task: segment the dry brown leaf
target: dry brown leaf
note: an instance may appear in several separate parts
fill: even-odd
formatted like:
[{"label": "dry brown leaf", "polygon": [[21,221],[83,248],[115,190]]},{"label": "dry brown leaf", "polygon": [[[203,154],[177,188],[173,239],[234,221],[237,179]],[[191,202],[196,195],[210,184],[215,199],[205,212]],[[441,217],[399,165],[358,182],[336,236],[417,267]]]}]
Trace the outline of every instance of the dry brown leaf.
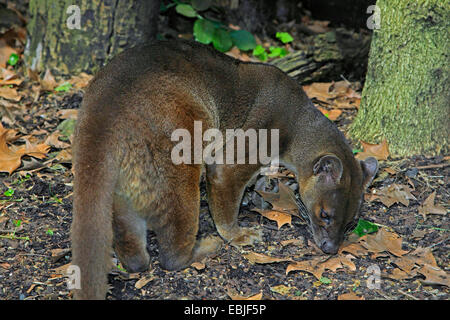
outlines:
[{"label": "dry brown leaf", "polygon": [[420,273],[425,276],[425,280],[423,280],[424,283],[429,284],[433,284],[444,285],[448,287],[450,287],[450,277],[448,273],[438,267],[427,264],[425,264],[425,265],[416,271]]},{"label": "dry brown leaf", "polygon": [[140,289],[143,288],[146,284],[155,279],[155,276],[151,275],[150,276],[146,276],[140,279],[135,283],[135,287],[136,289]]},{"label": "dry brown leaf", "polygon": [[364,247],[371,252],[375,253],[388,252],[394,255],[399,257],[404,255],[409,252],[402,249],[402,238],[395,233],[385,230],[385,228],[380,228],[376,234],[368,234],[362,237],[361,237],[360,241],[363,247]]},{"label": "dry brown leaf", "polygon": [[29,141],[26,141],[26,144],[21,146],[14,146],[8,147],[6,141],[7,131],[3,131],[3,133],[0,133],[0,172],[7,172],[10,174],[15,170],[21,165],[21,160],[22,156],[27,155],[41,159],[45,158],[46,154],[50,147],[46,143],[32,145]]},{"label": "dry brown leaf", "polygon": [[289,264],[286,270],[286,274],[287,274],[292,271],[304,271],[313,274],[319,281],[325,269],[324,266],[320,265],[320,263],[324,260],[321,258],[312,258],[314,259],[301,261]]},{"label": "dry brown leaf", "polygon": [[45,141],[45,143],[56,148],[60,149],[64,149],[70,147],[70,144],[59,140],[58,138],[62,136],[64,136],[59,132],[61,131],[57,130],[55,131],[49,135]]},{"label": "dry brown leaf", "polygon": [[359,108],[361,96],[355,91],[350,87],[351,84],[345,81],[338,81],[340,82],[322,83],[314,83],[310,85],[303,86],[304,90],[310,99],[316,99],[323,103],[328,105],[333,108],[344,109],[350,109]]},{"label": "dry brown leaf", "polygon": [[71,83],[73,87],[78,88],[82,88],[86,87],[89,83],[93,76],[87,74],[83,72],[76,76],[73,76],[69,81],[69,83]]},{"label": "dry brown leaf", "polygon": [[288,239],[290,240],[285,240],[280,242],[281,245],[284,246],[290,245],[294,245],[298,246],[303,247],[303,244],[304,246],[303,240],[297,239]]},{"label": "dry brown leaf", "polygon": [[0,68],[5,68],[6,66],[6,64],[11,54],[14,53],[18,54],[18,52],[13,48],[8,45],[4,39],[0,39]]},{"label": "dry brown leaf", "polygon": [[332,257],[321,264],[324,268],[330,270],[334,272],[338,269],[342,269],[342,268],[346,267],[351,271],[356,271],[356,267],[354,263],[350,260],[356,258],[351,255],[337,255],[339,256]]},{"label": "dry brown leaf", "polygon": [[289,214],[282,212],[271,210],[266,210],[255,208],[251,210],[259,213],[270,220],[275,221],[277,224],[278,229],[279,229],[285,224],[291,224],[292,216]]},{"label": "dry brown leaf", "polygon": [[247,296],[247,297],[231,293],[228,289],[227,293],[229,297],[233,300],[261,300],[262,298],[262,292],[259,293],[254,295]]},{"label": "dry brown leaf", "polygon": [[288,213],[294,215],[298,215],[298,207],[295,201],[295,195],[293,191],[287,186],[283,183],[279,181],[279,189],[278,193],[260,191],[256,190],[264,199],[265,201],[269,202],[272,206],[274,211],[278,211]]},{"label": "dry brown leaf", "polygon": [[75,119],[76,121],[78,114],[78,109],[62,109],[64,110],[59,110],[56,114],[58,118],[63,119]]},{"label": "dry brown leaf", "polygon": [[423,203],[418,209],[419,214],[423,215],[424,220],[426,219],[428,214],[439,214],[443,215],[447,214],[447,210],[442,206],[438,205],[435,205],[435,201],[436,191],[434,191]]},{"label": "dry brown leaf", "polygon": [[378,200],[382,202],[385,206],[389,207],[396,203],[401,203],[406,206],[409,206],[409,200],[417,200],[411,192],[412,191],[408,186],[404,185],[397,184],[393,184],[379,190],[375,190],[370,194],[366,198],[366,200],[371,201]]},{"label": "dry brown leaf", "polygon": [[279,258],[270,256],[260,253],[251,252],[243,255],[246,259],[250,261],[250,263],[265,264],[282,262],[291,261],[293,261],[289,258]]},{"label": "dry brown leaf", "polygon": [[44,75],[43,79],[40,79],[41,88],[42,90],[51,91],[58,85],[55,79],[51,73],[49,69],[47,69]]},{"label": "dry brown leaf", "polygon": [[194,262],[190,265],[193,267],[197,270],[201,270],[205,269],[206,266],[205,263],[201,262]]},{"label": "dry brown leaf", "polygon": [[364,160],[370,156],[374,157],[378,160],[387,160],[387,159],[389,155],[389,151],[388,147],[387,140],[383,140],[380,144],[372,144],[361,141],[360,142],[362,146],[364,151],[357,154],[355,157],[360,160]]},{"label": "dry brown leaf", "polygon": [[16,89],[15,88],[5,87],[0,87],[0,97],[17,102],[21,100],[22,97],[18,94]]},{"label": "dry brown leaf", "polygon": [[320,107],[318,107],[319,111],[323,114],[329,119],[332,121],[334,121],[338,119],[338,117],[342,114],[342,110],[336,109],[327,110],[327,109]]},{"label": "dry brown leaf", "polygon": [[357,295],[353,292],[348,292],[350,293],[345,293],[338,296],[337,300],[364,300],[366,299],[362,296],[359,296]]}]

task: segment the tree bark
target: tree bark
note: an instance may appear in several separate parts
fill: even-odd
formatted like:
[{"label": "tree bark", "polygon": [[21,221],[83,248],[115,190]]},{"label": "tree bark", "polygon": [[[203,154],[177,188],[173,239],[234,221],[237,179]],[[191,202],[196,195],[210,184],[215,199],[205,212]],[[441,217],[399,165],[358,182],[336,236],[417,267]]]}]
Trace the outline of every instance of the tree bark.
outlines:
[{"label": "tree bark", "polygon": [[[29,36],[25,51],[25,62],[32,71],[42,71],[48,68],[55,74],[63,75],[74,74],[81,72],[94,72],[113,56],[127,48],[156,37],[157,22],[159,11],[160,0],[144,0],[138,1],[116,0],[82,0],[78,1],[66,0],[31,0],[29,7],[30,19],[27,27]],[[80,16],[80,27],[73,28],[73,23],[76,18],[76,12],[67,9],[72,5],[78,5]]]},{"label": "tree bark", "polygon": [[412,1],[406,0],[378,0],[377,5],[381,11],[381,29],[374,30],[369,57],[368,69],[359,112],[350,130],[352,137],[367,142],[376,143],[386,138],[388,142],[391,156],[409,156],[417,154],[434,155],[448,152],[449,130],[449,104],[450,100],[449,81],[450,74],[449,45],[450,19],[449,0]]},{"label": "tree bark", "polygon": [[313,82],[337,80],[342,80],[342,76],[350,80],[359,80],[363,79],[366,69],[370,43],[370,36],[366,34],[356,34],[351,31],[340,28],[333,31],[313,36],[308,39],[302,49],[298,50],[282,58],[274,60],[273,64],[303,84]]}]

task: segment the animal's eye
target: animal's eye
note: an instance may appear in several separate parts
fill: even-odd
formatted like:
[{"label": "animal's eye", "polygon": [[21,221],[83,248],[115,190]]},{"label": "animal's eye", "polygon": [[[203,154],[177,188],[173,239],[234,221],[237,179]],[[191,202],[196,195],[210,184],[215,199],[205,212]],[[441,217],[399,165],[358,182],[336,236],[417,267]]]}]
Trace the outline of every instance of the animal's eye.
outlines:
[{"label": "animal's eye", "polygon": [[330,217],[326,211],[322,209],[321,208],[320,215],[321,219],[323,220],[327,223],[331,222],[330,221]]}]

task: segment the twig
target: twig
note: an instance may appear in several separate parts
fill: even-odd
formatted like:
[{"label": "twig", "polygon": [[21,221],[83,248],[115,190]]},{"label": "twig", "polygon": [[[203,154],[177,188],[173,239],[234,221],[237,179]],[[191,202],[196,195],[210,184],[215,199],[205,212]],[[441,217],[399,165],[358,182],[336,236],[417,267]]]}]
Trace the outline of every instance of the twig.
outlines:
[{"label": "twig", "polygon": [[421,300],[417,298],[399,289],[398,288],[398,292],[414,300]]},{"label": "twig", "polygon": [[443,163],[439,164],[434,164],[422,166],[412,167],[419,170],[423,170],[437,168],[444,168],[448,166],[450,166],[450,163]]}]

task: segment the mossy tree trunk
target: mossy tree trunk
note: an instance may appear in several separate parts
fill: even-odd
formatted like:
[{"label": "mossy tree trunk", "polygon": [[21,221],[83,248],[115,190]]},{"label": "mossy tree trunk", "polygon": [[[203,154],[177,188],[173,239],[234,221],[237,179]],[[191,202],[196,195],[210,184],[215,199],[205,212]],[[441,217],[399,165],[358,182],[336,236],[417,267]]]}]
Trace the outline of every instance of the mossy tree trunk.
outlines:
[{"label": "mossy tree trunk", "polygon": [[450,0],[420,0],[416,1],[404,0],[378,0],[376,5],[380,8],[381,18],[381,28],[373,32],[366,80],[362,95],[361,107],[350,132],[354,138],[373,143],[379,142],[385,138],[388,142],[391,156],[409,156],[417,154],[432,155],[448,152],[450,108],[450,56],[450,45],[449,41],[450,27]]},{"label": "mossy tree trunk", "polygon": [[159,13],[160,0],[142,0],[138,1],[118,0],[30,0],[29,8],[28,39],[25,51],[25,60],[29,68],[34,71],[42,71],[48,68],[55,74],[65,75],[78,73],[82,71],[94,72],[114,55],[127,48],[154,38],[156,34],[157,21]]}]

